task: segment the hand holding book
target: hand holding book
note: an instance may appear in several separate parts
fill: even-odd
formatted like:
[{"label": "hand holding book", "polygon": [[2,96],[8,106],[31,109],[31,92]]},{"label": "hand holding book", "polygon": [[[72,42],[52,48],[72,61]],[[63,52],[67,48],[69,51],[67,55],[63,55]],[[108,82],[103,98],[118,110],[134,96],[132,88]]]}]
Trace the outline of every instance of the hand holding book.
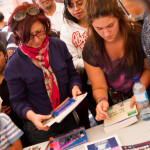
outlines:
[{"label": "hand holding book", "polygon": [[97,112],[96,116],[96,120],[99,121],[107,119],[109,117],[107,113],[107,109],[109,108],[109,104],[108,101],[104,100],[100,102],[99,102],[96,107],[96,112]]},{"label": "hand holding book", "polygon": [[43,121],[43,125],[46,126],[50,126],[56,122],[59,123],[71,112],[77,107],[82,100],[86,97],[87,93],[84,93],[84,94],[77,96],[77,98],[76,99],[68,98],[61,103],[57,108],[50,113],[51,116],[52,114],[52,117],[50,119],[46,120]]},{"label": "hand holding book", "polygon": [[130,99],[124,101],[114,105],[108,108],[107,112],[109,116],[109,118],[105,120],[104,121],[104,128],[105,132],[113,131],[130,125],[136,122],[137,121],[137,117],[135,116],[139,113],[138,112],[136,108],[136,106],[135,106],[132,108],[130,108]]}]

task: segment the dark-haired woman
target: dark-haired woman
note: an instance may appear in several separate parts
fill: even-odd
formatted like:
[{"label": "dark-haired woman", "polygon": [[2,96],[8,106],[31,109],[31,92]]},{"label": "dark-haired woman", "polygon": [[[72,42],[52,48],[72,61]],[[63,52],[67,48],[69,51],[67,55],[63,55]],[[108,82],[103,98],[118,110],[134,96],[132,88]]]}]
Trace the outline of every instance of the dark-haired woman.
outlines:
[{"label": "dark-haired woman", "polygon": [[147,64],[147,59],[146,59],[142,48],[141,39],[141,32],[137,30],[135,25],[134,29],[124,15],[122,11],[118,6],[116,0],[88,0],[86,9],[88,18],[89,26],[89,38],[86,43],[83,52],[83,57],[86,71],[90,80],[92,84],[93,93],[94,97],[97,102],[96,113],[97,111],[96,120],[104,120],[108,117],[107,110],[110,105],[117,103],[130,97],[132,97],[130,106],[132,107],[135,102],[134,97],[132,91],[133,81],[133,77],[137,76],[140,77],[140,81],[147,87],[149,86],[150,82],[150,70]]},{"label": "dark-haired woman", "polygon": [[[63,17],[64,15],[64,23],[61,29],[60,35],[60,39],[61,39],[65,42],[67,46],[69,51],[73,58],[73,62],[76,69],[79,73],[81,77],[83,84],[83,90],[88,91],[88,98],[87,96],[88,102],[88,107],[84,103],[84,110],[86,111],[83,111],[83,106],[80,113],[80,111],[78,111],[78,112],[80,119],[83,123],[86,128],[89,128],[88,113],[88,109],[86,108],[90,107],[89,108],[95,118],[96,113],[95,110],[96,104],[94,100],[93,102],[93,98],[91,90],[91,85],[89,81],[88,80],[88,85],[87,82],[87,75],[86,75],[83,61],[82,54],[83,48],[86,41],[88,37],[87,32],[87,28],[88,24],[86,18],[85,8],[86,0],[64,0],[64,5],[65,7]],[[83,102],[87,103],[86,100]]]},{"label": "dark-haired woman", "polygon": [[35,4],[24,3],[17,7],[12,14],[9,19],[8,23],[10,29],[13,33],[15,41],[19,46],[15,53],[10,57],[4,72],[4,76],[7,81],[10,94],[10,98],[11,104],[14,110],[24,121],[24,126],[25,130],[28,134],[31,144],[33,144],[48,140],[50,136],[55,136],[62,133],[76,128],[76,124],[72,115],[73,114],[68,115],[60,124],[54,124],[49,128],[48,126],[44,127],[41,121],[44,119],[49,119],[50,117],[48,114],[60,104],[64,100],[71,94],[74,98],[81,93],[80,89],[81,87],[80,78],[75,69],[72,62],[72,58],[66,47],[65,43],[56,38],[48,37],[48,33],[50,32],[50,24],[49,19],[45,16],[44,11]]},{"label": "dark-haired woman", "polygon": [[[23,129],[23,123],[22,121],[13,110],[11,106],[10,107],[10,102],[9,98],[10,98],[8,87],[6,80],[4,78],[3,74],[7,61],[7,54],[3,43],[0,40],[0,97],[3,101],[2,103],[1,112],[2,112],[8,115],[17,127],[21,129],[22,131]],[[24,134],[21,138],[23,146],[28,146],[29,144],[28,140],[26,139],[26,135]]]}]

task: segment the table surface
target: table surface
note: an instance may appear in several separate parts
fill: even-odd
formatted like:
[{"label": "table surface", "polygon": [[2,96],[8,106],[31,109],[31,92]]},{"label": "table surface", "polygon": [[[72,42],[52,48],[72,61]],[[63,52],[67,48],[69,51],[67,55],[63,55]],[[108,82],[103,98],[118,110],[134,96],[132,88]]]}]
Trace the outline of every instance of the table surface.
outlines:
[{"label": "table surface", "polygon": [[[113,132],[105,133],[103,129],[103,125],[98,125],[86,130],[87,135],[89,142],[93,142],[93,141],[101,139],[106,138],[113,135],[117,135],[122,145],[131,145],[141,143],[146,141],[150,141],[150,121],[141,121],[139,118],[139,121],[132,125],[125,128],[114,131]],[[39,150],[44,150],[46,146],[48,143],[48,141],[47,141],[45,142],[44,142],[39,145],[39,144],[28,147],[23,149],[24,150],[32,150],[32,148],[37,146],[38,145],[42,148]],[[81,145],[71,149],[69,150],[84,150],[84,145]]]}]

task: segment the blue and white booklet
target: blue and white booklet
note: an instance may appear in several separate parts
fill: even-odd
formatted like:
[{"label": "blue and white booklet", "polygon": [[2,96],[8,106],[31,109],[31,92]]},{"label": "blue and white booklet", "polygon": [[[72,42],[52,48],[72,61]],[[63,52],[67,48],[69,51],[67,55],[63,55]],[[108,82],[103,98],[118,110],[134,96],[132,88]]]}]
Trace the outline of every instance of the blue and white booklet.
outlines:
[{"label": "blue and white booklet", "polygon": [[68,98],[61,103],[57,108],[50,113],[51,117],[50,119],[46,120],[43,121],[44,126],[50,126],[55,123],[59,123],[71,112],[80,104],[87,95],[87,93],[83,93],[85,94],[82,94],[78,96],[77,97],[76,99]]},{"label": "blue and white booklet", "polygon": [[113,136],[105,138],[106,139],[100,139],[96,141],[92,142],[89,143],[89,142],[84,145],[85,146],[85,150],[122,150],[121,143],[117,136],[118,135],[113,135]]},{"label": "blue and white booklet", "polygon": [[89,141],[88,140],[85,130],[85,128],[84,127],[80,127],[80,128],[75,129],[65,134],[59,135],[61,136],[54,137],[50,137],[50,139],[49,143],[46,148],[45,150],[67,150],[80,145],[85,143]]}]

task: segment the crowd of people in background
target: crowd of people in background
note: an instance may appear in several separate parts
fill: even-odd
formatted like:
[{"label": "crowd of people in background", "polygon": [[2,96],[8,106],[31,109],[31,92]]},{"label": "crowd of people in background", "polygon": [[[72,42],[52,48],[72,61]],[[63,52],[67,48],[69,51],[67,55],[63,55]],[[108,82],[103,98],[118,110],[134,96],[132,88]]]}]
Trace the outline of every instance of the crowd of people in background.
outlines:
[{"label": "crowd of people in background", "polygon": [[[107,109],[111,106],[124,100],[131,98],[130,107],[134,106],[136,102],[132,92],[133,78],[138,76],[149,92],[150,77],[150,0],[132,2],[127,0],[56,0],[35,0],[31,3],[25,2],[15,8],[11,14],[8,21],[4,21],[4,15],[0,11],[0,96],[3,101],[0,113],[0,129],[2,136],[0,143],[0,149],[6,149],[11,148],[15,150],[19,150],[24,147],[46,141],[51,137],[56,136],[74,129],[83,125],[86,129],[90,128],[89,111],[90,111],[97,124],[101,124],[104,120],[108,118]],[[88,92],[88,94],[81,104],[60,123],[56,123],[50,127],[43,125],[41,120],[50,119],[49,113],[53,110],[68,97],[75,97],[84,92]]]}]

